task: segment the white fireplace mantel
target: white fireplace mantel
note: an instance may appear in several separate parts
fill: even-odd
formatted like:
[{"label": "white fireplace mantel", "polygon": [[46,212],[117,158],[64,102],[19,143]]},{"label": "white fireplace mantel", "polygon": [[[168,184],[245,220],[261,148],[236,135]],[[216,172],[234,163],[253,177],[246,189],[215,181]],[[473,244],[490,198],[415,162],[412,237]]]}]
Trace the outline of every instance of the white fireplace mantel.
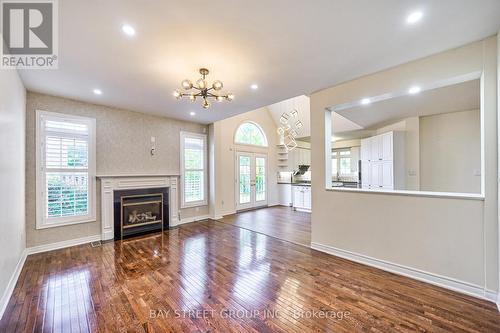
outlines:
[{"label": "white fireplace mantel", "polygon": [[98,176],[101,180],[101,234],[102,240],[109,240],[114,238],[114,218],[113,214],[114,206],[114,191],[119,190],[157,188],[169,187],[169,223],[170,227],[178,225],[179,221],[178,214],[178,176],[145,176],[111,175],[109,176]]}]

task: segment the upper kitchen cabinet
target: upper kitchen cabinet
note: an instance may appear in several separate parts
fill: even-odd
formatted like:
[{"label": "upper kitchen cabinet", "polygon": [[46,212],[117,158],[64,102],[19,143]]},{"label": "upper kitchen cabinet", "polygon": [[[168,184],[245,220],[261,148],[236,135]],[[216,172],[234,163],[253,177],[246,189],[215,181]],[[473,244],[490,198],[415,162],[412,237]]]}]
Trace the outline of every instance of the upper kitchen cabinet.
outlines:
[{"label": "upper kitchen cabinet", "polygon": [[299,165],[310,165],[311,161],[311,158],[310,149],[306,148],[298,147],[289,152],[289,163],[290,167],[294,170],[297,170]]}]

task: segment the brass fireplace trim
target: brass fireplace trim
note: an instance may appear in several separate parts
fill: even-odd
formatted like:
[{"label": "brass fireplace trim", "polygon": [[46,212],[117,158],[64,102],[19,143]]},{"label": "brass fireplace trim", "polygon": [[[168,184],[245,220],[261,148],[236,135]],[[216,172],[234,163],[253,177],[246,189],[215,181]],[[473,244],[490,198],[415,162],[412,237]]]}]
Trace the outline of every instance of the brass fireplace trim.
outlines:
[{"label": "brass fireplace trim", "polygon": [[[164,229],[164,225],[163,221],[164,217],[163,201],[164,197],[163,193],[154,193],[152,194],[142,194],[136,195],[120,196],[120,209],[121,237],[123,241],[123,233],[124,229],[151,224],[161,223],[161,230],[163,234]],[[128,227],[123,225],[123,207],[137,205],[146,204],[150,203],[160,203],[161,212],[162,216],[162,220],[151,221],[133,225]],[[152,197],[155,196],[160,196],[162,200],[157,200],[137,203],[127,204],[124,205],[123,201],[125,199],[141,197]]]}]

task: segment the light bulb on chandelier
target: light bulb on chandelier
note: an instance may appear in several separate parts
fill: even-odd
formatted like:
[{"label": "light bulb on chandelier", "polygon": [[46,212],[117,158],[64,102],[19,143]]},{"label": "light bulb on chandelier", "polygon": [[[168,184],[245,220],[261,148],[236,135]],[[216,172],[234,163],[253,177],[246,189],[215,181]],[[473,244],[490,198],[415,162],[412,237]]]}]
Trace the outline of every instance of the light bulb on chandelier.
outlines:
[{"label": "light bulb on chandelier", "polygon": [[224,86],[222,82],[218,80],[214,81],[210,86],[205,78],[209,74],[209,70],[205,68],[200,68],[199,73],[203,76],[196,81],[194,85],[190,80],[186,79],[181,82],[182,89],[188,91],[192,89],[196,91],[188,92],[181,92],[181,90],[174,90],[173,96],[177,99],[182,99],[182,97],[188,97],[191,101],[195,102],[197,97],[201,97],[203,100],[202,107],[206,109],[210,107],[209,99],[214,99],[219,102],[227,101],[231,101],[235,98],[234,94],[230,93],[224,94],[216,94],[212,91],[220,91]]}]

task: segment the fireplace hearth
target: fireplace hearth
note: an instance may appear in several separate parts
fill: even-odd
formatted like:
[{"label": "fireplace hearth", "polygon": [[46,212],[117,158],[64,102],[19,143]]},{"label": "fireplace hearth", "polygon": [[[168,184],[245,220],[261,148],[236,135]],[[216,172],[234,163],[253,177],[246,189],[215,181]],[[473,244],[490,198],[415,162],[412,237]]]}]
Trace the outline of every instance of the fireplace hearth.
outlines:
[{"label": "fireplace hearth", "polygon": [[114,218],[115,222],[114,231],[114,236],[115,240],[126,238],[132,236],[148,233],[162,231],[169,228],[168,217],[169,217],[168,196],[168,188],[153,188],[149,189],[139,189],[119,191],[114,191]]}]

